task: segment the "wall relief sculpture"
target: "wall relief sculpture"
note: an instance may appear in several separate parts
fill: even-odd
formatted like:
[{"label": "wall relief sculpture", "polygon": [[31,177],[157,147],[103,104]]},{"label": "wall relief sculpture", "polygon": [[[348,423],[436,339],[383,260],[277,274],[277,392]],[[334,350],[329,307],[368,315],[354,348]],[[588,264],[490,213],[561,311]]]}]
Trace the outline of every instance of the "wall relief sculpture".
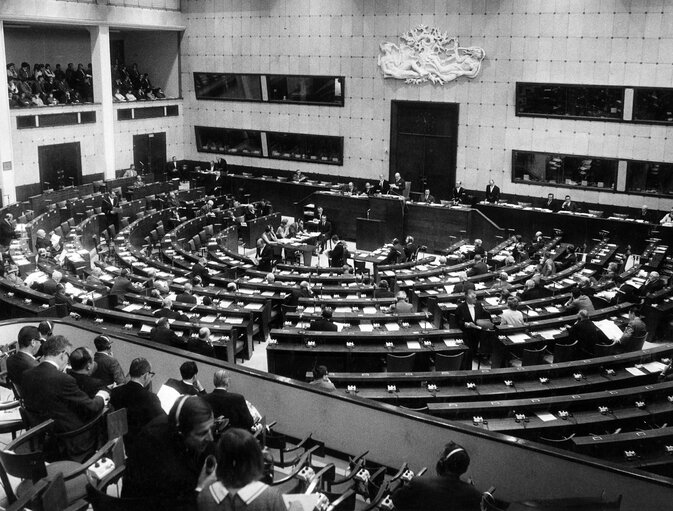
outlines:
[{"label": "wall relief sculpture", "polygon": [[481,70],[481,64],[485,56],[485,51],[478,47],[460,47],[456,38],[440,32],[437,28],[430,28],[424,25],[418,27],[405,33],[400,36],[401,41],[399,45],[389,42],[380,43],[380,53],[378,57],[378,64],[383,72],[385,78],[393,78],[403,80],[407,83],[418,84],[429,81],[433,83],[443,85],[461,76],[475,78]]}]

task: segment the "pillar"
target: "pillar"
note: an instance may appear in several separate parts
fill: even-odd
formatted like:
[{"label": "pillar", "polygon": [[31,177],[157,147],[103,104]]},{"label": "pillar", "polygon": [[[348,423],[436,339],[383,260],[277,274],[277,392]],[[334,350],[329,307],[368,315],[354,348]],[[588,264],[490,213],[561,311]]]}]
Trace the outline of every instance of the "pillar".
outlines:
[{"label": "pillar", "polygon": [[14,163],[12,141],[12,133],[14,128],[11,123],[9,103],[7,97],[6,57],[4,27],[4,23],[0,19],[0,90],[4,91],[0,99],[0,188],[2,191],[2,204],[5,205],[16,202],[16,194],[14,174]]},{"label": "pillar", "polygon": [[111,84],[110,30],[109,26],[90,27],[94,98],[94,102],[101,104],[101,119],[103,130],[103,139],[99,145],[100,156],[99,162],[104,173],[104,179],[113,179],[115,175],[115,164],[114,119],[113,98]]}]

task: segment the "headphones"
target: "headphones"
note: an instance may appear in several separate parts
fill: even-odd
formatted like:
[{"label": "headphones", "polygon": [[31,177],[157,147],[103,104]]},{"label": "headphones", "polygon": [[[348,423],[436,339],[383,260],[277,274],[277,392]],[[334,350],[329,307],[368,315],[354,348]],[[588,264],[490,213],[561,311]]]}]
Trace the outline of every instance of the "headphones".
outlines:
[{"label": "headphones", "polygon": [[48,327],[48,332],[44,332],[47,336],[51,336],[53,331],[53,325],[50,321],[46,320],[45,322],[47,327]]},{"label": "headphones", "polygon": [[182,409],[185,403],[191,396],[185,395],[178,398],[177,402],[177,406],[175,412],[175,418],[174,416],[176,430],[179,435],[182,436],[182,433],[180,429],[180,421]]},{"label": "headphones", "polygon": [[[452,457],[454,457],[458,454],[462,452],[466,457],[467,455],[465,449],[452,442],[445,447],[451,449],[449,448],[453,447],[449,452],[441,457],[438,461],[436,466],[436,470],[439,475],[444,475],[449,472],[456,473],[456,467],[451,465]],[[460,465],[460,460],[456,462]],[[460,473],[464,472],[463,469]],[[469,460],[468,463],[469,466]]]},{"label": "headphones", "polygon": [[110,349],[112,345],[112,343],[110,339],[106,336],[105,335],[101,335],[100,334],[99,339],[103,339],[107,343],[107,347],[104,349]]}]

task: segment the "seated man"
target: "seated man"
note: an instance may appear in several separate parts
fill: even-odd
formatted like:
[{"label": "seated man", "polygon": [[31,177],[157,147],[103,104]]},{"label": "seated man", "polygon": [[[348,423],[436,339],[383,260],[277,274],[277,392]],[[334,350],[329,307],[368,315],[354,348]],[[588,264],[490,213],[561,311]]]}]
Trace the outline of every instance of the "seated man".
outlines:
[{"label": "seated man", "polygon": [[191,271],[188,277],[192,278],[197,276],[201,278],[203,282],[208,282],[210,276],[207,267],[207,260],[205,257],[201,257],[193,266]]},{"label": "seated man", "polygon": [[404,255],[403,248],[399,240],[395,238],[389,251],[386,258],[379,263],[381,265],[386,265],[397,264],[403,261]]},{"label": "seated man", "polygon": [[144,426],[156,417],[166,415],[157,396],[148,388],[154,375],[150,363],[144,358],[136,358],[131,362],[129,372],[129,382],[111,389],[110,403],[117,410],[125,407],[127,411],[128,432],[124,437],[124,442],[127,449],[131,449],[134,441]]},{"label": "seated man", "polygon": [[183,292],[177,295],[175,299],[177,303],[178,302],[192,304],[197,304],[197,298],[193,294],[193,287],[191,283],[188,282],[183,285]]},{"label": "seated man", "polygon": [[73,350],[69,358],[70,369],[66,372],[75,379],[79,388],[85,392],[89,397],[93,398],[101,390],[107,390],[106,384],[101,380],[92,376],[95,365],[91,352],[87,348],[81,347]]},{"label": "seated man", "polygon": [[392,495],[392,500],[396,509],[400,511],[414,511],[418,510],[429,511],[465,510],[479,510],[482,497],[481,492],[470,483],[461,480],[460,476],[466,472],[470,463],[470,458],[467,452],[459,445],[449,441],[445,446],[436,465],[437,476],[427,476],[415,477],[395,490]]},{"label": "seated man", "polygon": [[569,341],[578,341],[578,350],[587,356],[593,356],[594,352],[594,348],[596,344],[610,344],[610,341],[607,337],[593,322],[589,317],[589,313],[582,309],[578,313],[576,322],[568,329]]},{"label": "seated man", "polygon": [[22,376],[25,371],[39,365],[36,356],[41,346],[39,331],[35,326],[23,326],[18,333],[18,344],[17,351],[8,357],[6,364],[7,366],[7,378],[20,390],[22,380]]},{"label": "seated man", "polygon": [[670,226],[673,225],[673,207],[672,207],[670,212],[669,212],[663,216],[659,223],[662,225]]},{"label": "seated man", "polygon": [[571,293],[571,297],[565,305],[569,310],[579,312],[577,311],[584,310],[590,313],[595,312],[595,308],[589,297],[582,293],[582,291],[579,287],[575,287]]},{"label": "seated man", "polygon": [[332,320],[333,312],[332,308],[328,307],[324,307],[321,314],[321,318],[311,321],[310,325],[308,330],[315,331],[338,331],[338,327],[334,324]]},{"label": "seated man", "polygon": [[418,250],[418,246],[415,242],[413,236],[407,236],[405,240],[404,248],[403,249],[405,261],[412,261],[416,255]]},{"label": "seated man", "polygon": [[113,357],[111,340],[106,335],[99,335],[94,340],[94,344],[97,350],[94,356],[94,360],[96,367],[93,372],[93,376],[103,381],[105,385],[115,384],[119,385],[125,383],[125,378],[124,373],[119,362]]},{"label": "seated man", "polygon": [[403,195],[406,187],[406,181],[401,177],[400,173],[395,173],[393,183],[390,184],[390,189],[394,191],[397,195]]},{"label": "seated man", "polygon": [[[22,376],[22,394],[26,409],[34,420],[38,423],[48,419],[54,419],[56,432],[69,432],[80,428],[96,416],[109,402],[109,394],[101,389],[92,399],[77,386],[75,379],[63,372],[68,362],[69,353],[72,348],[71,344],[64,336],[56,335],[49,338],[42,347],[43,357],[42,362],[37,366],[24,372]],[[69,459],[80,461],[92,453],[95,448],[95,438],[91,435],[80,435],[65,442],[65,450]]]},{"label": "seated man", "polygon": [[409,313],[413,312],[413,305],[408,302],[408,298],[406,292],[402,291],[398,291],[396,296],[397,302],[391,306],[391,312],[399,314],[404,313]]},{"label": "seated man", "polygon": [[391,298],[396,296],[391,290],[390,292],[388,281],[384,279],[381,279],[379,285],[374,291],[373,295],[375,299],[382,298]]},{"label": "seated man", "polygon": [[464,293],[470,290],[475,290],[475,284],[468,280],[467,272],[463,271],[458,272],[458,276],[459,282],[454,285],[453,294]]},{"label": "seated man", "polygon": [[665,282],[661,279],[660,275],[657,271],[653,271],[649,273],[646,281],[640,288],[638,292],[640,297],[647,298],[651,298],[652,294],[657,292],[665,287]]},{"label": "seated man", "polygon": [[133,178],[138,177],[138,172],[137,172],[134,164],[131,164],[129,168],[124,172],[123,177],[126,178]]},{"label": "seated man", "polygon": [[554,211],[556,210],[556,203],[555,198],[553,193],[549,193],[546,200],[544,202],[541,207],[549,210]]},{"label": "seated man", "polygon": [[375,188],[368,182],[366,182],[365,185],[364,190],[360,193],[363,195],[371,196],[375,194]]},{"label": "seated man", "polygon": [[307,281],[301,281],[298,288],[292,290],[288,299],[286,305],[296,307],[298,304],[300,298],[308,298],[314,296]]},{"label": "seated man", "polygon": [[194,395],[205,394],[206,390],[198,380],[197,378],[198,368],[195,362],[191,361],[188,361],[181,364],[180,368],[181,380],[177,380],[172,378],[166,381],[165,385],[172,387],[181,394],[186,395]]},{"label": "seated man", "polygon": [[629,321],[622,336],[618,341],[617,350],[619,352],[628,352],[641,349],[648,333],[646,325],[638,315],[636,307],[632,307],[629,312]]},{"label": "seated man", "polygon": [[150,340],[161,344],[179,347],[185,347],[186,342],[172,330],[171,330],[169,321],[167,317],[161,317],[150,331]]},{"label": "seated man", "polygon": [[511,295],[507,300],[507,309],[503,310],[503,311],[500,317],[501,320],[500,325],[503,326],[524,326],[524,318],[522,312],[518,310],[519,301],[517,297]]},{"label": "seated man", "polygon": [[352,195],[357,195],[358,193],[357,189],[354,184],[353,182],[349,182],[348,184],[343,187],[343,191],[345,194]]},{"label": "seated man", "polygon": [[481,256],[477,254],[474,256],[473,265],[467,272],[468,277],[482,275],[488,273],[488,267],[484,261],[483,261]]},{"label": "seated man", "polygon": [[374,193],[383,194],[388,194],[390,190],[390,183],[384,178],[383,174],[379,174],[379,179],[377,182],[374,186]]},{"label": "seated man", "polygon": [[321,365],[313,368],[313,380],[309,384],[313,386],[329,392],[333,392],[336,391],[336,387],[331,381],[328,376],[328,371],[325,365]]},{"label": "seated man", "polygon": [[169,319],[173,319],[177,320],[180,319],[181,315],[179,312],[172,309],[173,305],[173,301],[169,298],[165,298],[162,303],[162,308],[154,311],[153,316],[156,317],[164,317]]},{"label": "seated man", "polygon": [[483,243],[482,239],[476,238],[474,241],[474,248],[472,251],[473,255],[472,257],[476,256],[474,255],[479,255],[483,258],[485,256],[486,252],[484,246],[483,248]]},{"label": "seated man", "polygon": [[430,190],[429,188],[425,188],[424,193],[418,200],[419,203],[424,203],[431,204],[435,203],[435,197],[430,194]]},{"label": "seated man", "polygon": [[570,195],[565,195],[565,199],[560,208],[560,211],[565,211],[573,213],[577,210],[576,206],[574,202],[572,202]]},{"label": "seated man", "polygon": [[229,427],[251,430],[254,424],[254,420],[248,408],[245,398],[241,395],[228,391],[231,382],[231,378],[228,372],[224,369],[220,369],[215,372],[213,378],[214,390],[210,393],[203,396],[203,399],[211,405],[215,419],[223,417],[229,420]]},{"label": "seated man", "polygon": [[647,205],[643,205],[642,207],[635,216],[635,219],[649,223],[652,223],[654,219],[653,218],[652,214],[649,210]]}]

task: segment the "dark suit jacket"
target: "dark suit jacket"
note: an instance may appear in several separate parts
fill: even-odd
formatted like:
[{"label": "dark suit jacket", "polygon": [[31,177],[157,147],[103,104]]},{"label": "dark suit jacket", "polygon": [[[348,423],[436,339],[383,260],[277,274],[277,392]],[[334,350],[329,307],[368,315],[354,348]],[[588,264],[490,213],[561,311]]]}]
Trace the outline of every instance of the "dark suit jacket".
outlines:
[{"label": "dark suit jacket", "polygon": [[376,194],[377,193],[386,194],[388,193],[390,189],[390,185],[388,181],[387,180],[383,180],[383,182],[377,181],[373,188],[374,188]]},{"label": "dark suit jacket", "polygon": [[293,289],[290,294],[290,296],[287,302],[287,305],[292,306],[297,306],[300,298],[309,298],[313,295],[305,288],[300,288],[298,289]]},{"label": "dark suit jacket", "polygon": [[558,207],[556,203],[557,201],[554,199],[548,200],[550,199],[544,199],[543,203],[541,205],[542,208],[548,209],[553,211],[557,211],[556,210]]},{"label": "dark suit jacket", "polygon": [[174,331],[169,328],[161,327],[153,327],[150,333],[150,340],[161,344],[174,346],[179,347],[184,347],[187,341],[183,341]]},{"label": "dark suit jacket", "polygon": [[401,179],[395,181],[394,183],[397,187],[396,192],[401,195],[402,195],[405,190],[406,186],[406,182],[403,178],[399,178]]},{"label": "dark suit jacket", "polygon": [[412,260],[412,259],[418,248],[417,244],[412,243],[410,244],[406,244],[404,247],[404,251],[405,259],[408,261]]},{"label": "dark suit jacket", "polygon": [[454,187],[452,191],[452,199],[458,201],[463,201],[465,197],[466,193],[465,189],[462,187],[458,188]]},{"label": "dark suit jacket", "polygon": [[163,307],[160,309],[156,310],[153,314],[154,317],[166,317],[170,319],[173,319],[178,320],[182,315],[177,311]]},{"label": "dark suit jacket", "polygon": [[205,390],[200,393],[193,385],[185,383],[181,380],[170,378],[165,384],[175,389],[181,394],[186,395],[194,395],[205,394]]},{"label": "dark suit jacket", "polygon": [[424,476],[413,478],[410,483],[400,486],[391,496],[396,509],[400,511],[416,511],[425,510],[480,511],[481,492],[470,484],[461,480],[456,476]]},{"label": "dark suit jacket", "polygon": [[67,374],[73,377],[77,383],[78,387],[86,393],[89,397],[93,398],[99,390],[103,390],[107,388],[106,384],[101,380],[90,375],[79,373],[72,372],[71,370],[68,370]]},{"label": "dark suit jacket", "polygon": [[48,278],[42,285],[42,291],[46,294],[55,295],[56,293],[58,284],[51,278]]},{"label": "dark suit jacket", "polygon": [[188,293],[181,293],[177,295],[176,296],[175,301],[184,303],[197,304],[197,298],[194,296]]},{"label": "dark suit jacket", "polygon": [[435,203],[435,199],[434,196],[430,195],[427,196],[423,195],[418,199],[419,204],[420,203],[426,203],[430,204]]},{"label": "dark suit jacket", "polygon": [[[83,426],[102,410],[104,405],[103,398],[91,398],[79,388],[74,378],[60,371],[52,364],[48,362],[43,362],[37,366],[24,372],[22,378],[22,385],[21,389],[26,409],[38,420],[54,419],[56,431],[61,432],[73,431]],[[79,436],[66,443],[67,455],[72,459],[81,459],[95,449],[94,439]]]},{"label": "dark suit jacket", "polygon": [[482,260],[481,262],[474,264],[467,272],[468,276],[473,276],[482,275],[488,273],[488,268],[486,264]]},{"label": "dark suit jacket", "polygon": [[486,200],[489,202],[495,202],[499,200],[500,198],[500,190],[498,186],[497,185],[493,185],[492,189],[489,185],[487,185],[485,191],[486,196]]},{"label": "dark suit jacket", "polygon": [[339,268],[346,264],[346,261],[349,256],[349,252],[343,243],[338,243],[331,252],[330,266]]},{"label": "dark suit jacket", "polygon": [[639,290],[640,296],[644,296],[649,293],[653,293],[662,289],[665,287],[665,283],[661,278],[656,281],[650,282],[643,285]]},{"label": "dark suit jacket", "polygon": [[332,225],[330,221],[325,221],[324,225],[322,222],[323,221],[319,221],[318,226],[320,234],[324,236],[325,237],[330,237],[332,233]]},{"label": "dark suit jacket", "polygon": [[218,417],[223,416],[229,420],[229,427],[233,427],[245,429],[249,429],[253,426],[254,422],[243,396],[239,394],[229,392],[223,389],[216,388],[213,392],[208,394],[203,397],[212,407],[214,417]]},{"label": "dark suit jacket", "polygon": [[[466,323],[474,322],[473,320],[471,316],[466,302],[462,302],[456,309],[455,315],[456,319],[457,325],[461,330],[465,331],[466,327]],[[475,311],[475,316],[474,321],[475,322],[481,319],[490,319],[490,315],[486,312],[480,302],[476,302],[474,307]]]},{"label": "dark suit jacket", "polygon": [[567,205],[564,200],[560,207],[561,212],[562,211],[568,211],[572,212],[576,211],[577,208],[574,202],[570,201]]},{"label": "dark suit jacket", "polygon": [[373,293],[373,297],[376,299],[381,298],[390,298],[395,297],[395,293],[389,290],[385,290],[380,288],[376,288]]},{"label": "dark suit jacket", "polygon": [[110,295],[123,295],[128,292],[132,291],[133,288],[132,283],[128,278],[119,276],[115,280],[110,291]]},{"label": "dark suit jacket", "polygon": [[578,340],[578,346],[581,350],[590,354],[593,354],[595,344],[610,344],[610,341],[607,337],[591,320],[587,318],[576,322],[569,330],[569,338],[573,341]]},{"label": "dark suit jacket", "polygon": [[272,247],[266,243],[262,249],[258,256],[258,270],[265,272],[272,272],[272,264],[274,253]]},{"label": "dark suit jacket", "polygon": [[196,263],[195,263],[190,274],[191,277],[198,276],[204,281],[209,278],[209,274],[207,268],[204,266],[199,262],[198,262]]},{"label": "dark suit jacket", "polygon": [[36,366],[39,364],[37,360],[23,352],[18,351],[7,358],[7,375],[10,381],[14,383],[17,387],[21,386],[23,372]]},{"label": "dark suit jacket", "polygon": [[466,281],[464,282],[459,282],[455,284],[453,289],[453,293],[464,293],[469,290],[475,290],[476,288],[474,283],[470,281]]},{"label": "dark suit jacket", "polygon": [[385,265],[396,264],[402,261],[404,257],[403,252],[399,249],[393,245],[390,250],[388,254],[385,259],[380,262],[380,265]]},{"label": "dark suit jacket", "polygon": [[146,388],[134,381],[130,381],[125,384],[117,387],[111,390],[111,405],[117,410],[123,408],[127,409],[128,432],[124,439],[125,444],[129,449],[142,428],[154,418],[161,415],[165,415],[158,397]]},{"label": "dark suit jacket", "polygon": [[15,233],[14,228],[12,224],[6,220],[2,220],[0,223],[0,245],[8,246],[11,242],[14,237],[15,237]]},{"label": "dark suit jacket", "polygon": [[125,382],[125,376],[120,364],[115,358],[105,353],[99,352],[94,354],[94,361],[98,365],[92,375],[93,377],[102,380],[105,385],[109,385],[113,383],[122,384]]},{"label": "dark suit jacket", "polygon": [[321,318],[311,321],[310,325],[308,330],[313,331],[338,331],[337,327],[332,321]]}]

